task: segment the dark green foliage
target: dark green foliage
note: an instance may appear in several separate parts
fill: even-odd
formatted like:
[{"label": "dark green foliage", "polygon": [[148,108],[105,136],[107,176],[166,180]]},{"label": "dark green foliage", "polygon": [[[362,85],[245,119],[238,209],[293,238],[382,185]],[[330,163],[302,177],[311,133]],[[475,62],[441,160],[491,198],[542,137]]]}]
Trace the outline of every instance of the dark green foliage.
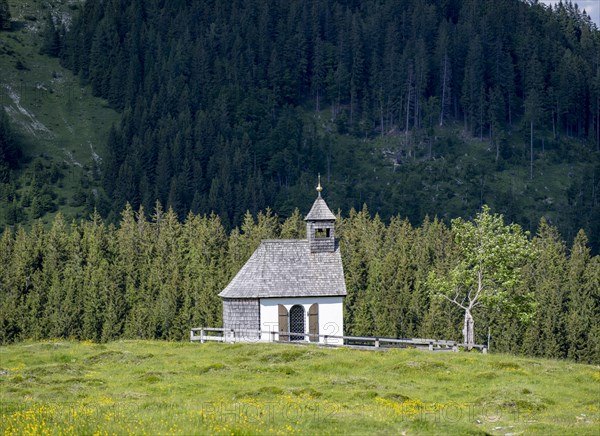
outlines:
[{"label": "dark green foliage", "polygon": [[11,16],[9,7],[8,2],[7,0],[0,0],[0,31],[5,30],[10,30],[11,28]]},{"label": "dark green foliage", "polygon": [[573,359],[593,362],[599,362],[600,352],[598,337],[598,321],[600,314],[598,305],[600,301],[600,279],[598,269],[598,256],[591,258],[587,243],[587,236],[581,230],[574,239],[567,268],[566,287],[569,295],[568,304],[569,309],[566,316],[566,325],[568,352],[568,356]]},{"label": "dark green foliage", "polygon": [[46,17],[45,23],[45,27],[42,33],[42,45],[39,53],[54,57],[58,57],[61,51],[61,39],[60,26],[55,25],[55,19],[50,12]]},{"label": "dark green foliage", "polygon": [[567,256],[565,245],[555,229],[543,219],[540,224],[537,237],[533,239],[537,260],[526,269],[524,276],[527,282],[526,286],[536,291],[537,310],[532,322],[528,325],[524,336],[523,349],[527,354],[539,356],[558,357],[564,357],[567,350],[567,344],[565,320],[568,309],[567,305],[570,293],[567,289],[565,281]]},{"label": "dark green foliage", "polygon": [[17,200],[17,192],[15,184],[14,170],[18,168],[22,157],[21,146],[10,123],[7,114],[1,106],[0,108],[0,220],[10,226],[15,224],[23,219],[23,212]]},{"label": "dark green foliage", "polygon": [[[31,338],[71,338],[107,341],[119,338],[152,338],[185,340],[191,327],[221,325],[222,304],[218,295],[257,247],[261,239],[303,237],[303,223],[298,212],[282,222],[268,210],[255,216],[245,213],[242,227],[227,233],[218,216],[189,214],[181,223],[172,209],[165,212],[158,202],[149,221],[142,207],[136,214],[129,203],[123,211],[119,227],[107,226],[95,212],[89,220],[67,225],[59,213],[47,231],[38,221],[29,232],[20,227],[6,230],[0,238],[0,342],[5,343]],[[396,337],[428,337],[461,340],[462,311],[446,300],[432,299],[427,278],[430,272],[445,276],[459,261],[459,249],[450,229],[437,219],[426,219],[418,228],[395,216],[387,226],[376,216],[372,218],[366,206],[359,212],[352,210],[347,218],[339,217],[336,232],[340,240],[348,293],[345,303],[345,334]],[[478,327],[475,343],[486,343],[489,327],[492,350],[555,358],[568,358],[585,362],[598,362],[600,337],[597,320],[600,315],[599,256],[590,256],[584,232],[579,233],[569,254],[555,229],[542,221],[539,233],[533,240],[537,255],[529,259],[515,295],[533,296],[537,311],[529,321],[523,319],[516,310],[484,311],[474,314]]]},{"label": "dark green foliage", "polygon": [[14,129],[10,124],[8,116],[3,108],[0,108],[0,183],[8,183],[10,179],[10,170],[17,167],[21,156],[21,151],[20,146],[15,136]]},{"label": "dark green foliage", "polygon": [[[562,134],[583,140],[582,153],[592,153],[599,147],[598,94],[600,35],[590,19],[569,3],[557,5],[553,10],[539,3],[516,0],[423,1],[369,0],[361,2],[284,0],[276,2],[169,2],[151,0],[126,2],[86,2],[66,34],[49,18],[43,51],[60,56],[62,62],[123,114],[120,124],[111,132],[103,171],[104,186],[116,212],[128,202],[151,210],[156,199],[180,214],[217,212],[226,228],[241,224],[246,209],[255,214],[269,205],[287,215],[306,202],[307,179],[320,170],[339,196],[337,203],[347,210],[368,201],[386,220],[399,210],[417,225],[427,213],[452,218],[486,203],[506,205],[512,193],[495,193],[495,198],[486,199],[486,178],[507,164],[526,167],[532,179],[543,133],[552,130],[553,141],[559,142]],[[446,140],[437,138],[436,126],[464,124],[466,134],[489,142],[495,152],[489,162],[458,169]],[[358,138],[388,138],[394,163],[404,170],[373,178],[373,169],[392,165]],[[559,227],[572,238],[580,226],[590,230],[598,223],[595,197],[571,218],[586,221],[572,225],[568,220]],[[536,223],[542,215],[528,206],[529,210],[515,213],[521,225]],[[453,179],[467,183],[463,198],[455,198]]]}]

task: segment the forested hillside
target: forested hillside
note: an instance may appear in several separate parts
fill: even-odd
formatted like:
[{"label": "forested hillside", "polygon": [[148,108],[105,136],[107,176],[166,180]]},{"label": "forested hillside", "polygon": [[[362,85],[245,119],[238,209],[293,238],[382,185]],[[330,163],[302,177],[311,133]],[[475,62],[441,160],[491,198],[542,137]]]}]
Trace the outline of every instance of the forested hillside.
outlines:
[{"label": "forested hillside", "polygon": [[[536,3],[517,0],[398,0],[261,1],[109,0],[68,3],[68,14],[49,7],[43,27],[35,15],[1,34],[0,62],[13,68],[0,78],[6,90],[14,90],[6,80],[30,79],[38,92],[29,101],[13,91],[0,116],[0,203],[4,228],[0,244],[0,331],[3,343],[26,338],[69,337],[102,341],[123,337],[181,339],[192,325],[220,325],[221,305],[216,296],[263,238],[304,236],[302,217],[314,199],[315,175],[322,173],[330,207],[339,212],[338,227],[348,290],[345,312],[348,334],[460,338],[461,313],[447,301],[432,299],[428,276],[432,271],[443,277],[458,264],[459,251],[448,219],[461,216],[468,220],[485,204],[532,231],[536,254],[523,269],[516,295],[533,296],[534,318],[521,320],[514,312],[489,310],[475,313],[477,342],[485,342],[490,326],[493,349],[598,362],[600,265],[596,253],[600,247],[600,31],[572,4],[560,4],[553,10]],[[37,125],[36,110],[52,122],[39,138],[27,137],[18,115]],[[22,54],[34,51],[57,66],[51,74]],[[53,56],[80,78],[81,86],[69,88],[57,61]],[[46,224],[34,220],[58,209],[65,212]],[[56,193],[62,185],[74,191],[68,197]],[[73,153],[84,150],[87,160],[81,163]],[[106,144],[98,148],[95,140],[106,135]],[[90,220],[71,220],[86,211]],[[100,107],[104,100],[120,113]],[[69,135],[55,135],[59,125]],[[107,136],[103,131],[118,117]],[[98,99],[85,96],[90,88]],[[39,45],[28,46],[26,36]]]},{"label": "forested hillside", "polygon": [[[305,238],[305,224],[298,210],[280,225],[280,219],[269,212],[253,217],[246,213],[241,228],[228,233],[217,216],[189,215],[183,224],[171,210],[166,212],[157,204],[149,221],[144,211],[134,212],[129,205],[124,209],[118,228],[106,224],[96,215],[90,220],[68,225],[59,214],[48,231],[39,222],[31,230],[5,231],[0,240],[0,342],[5,343],[24,339],[71,338],[101,341],[123,338],[186,340],[192,326],[221,326],[222,305],[218,295],[254,251],[262,238]],[[429,276],[433,272],[446,277],[461,259],[454,226],[450,228],[438,220],[426,220],[417,227],[396,216],[386,225],[366,209],[338,218],[335,234],[339,236],[348,295],[345,300],[344,327],[347,334],[392,337],[433,337],[462,341],[463,312],[448,300],[435,297]],[[476,343],[485,343],[491,331],[491,350],[598,363],[600,357],[600,256],[591,256],[585,234],[580,231],[570,248],[561,240],[556,229],[543,221],[531,243],[534,254],[520,270],[518,285],[510,286],[510,293],[528,301],[529,317],[522,317],[515,307],[482,307],[474,311]]]},{"label": "forested hillside", "polygon": [[588,17],[568,2],[552,10],[541,4],[516,0],[294,1],[129,1],[88,2],[67,31],[57,24],[46,34],[50,51],[123,114],[120,123],[111,131],[103,171],[104,186],[117,212],[126,202],[151,208],[156,198],[183,216],[190,210],[196,213],[218,212],[227,227],[239,224],[246,210],[255,213],[269,205],[285,217],[297,206],[308,207],[315,173],[325,174],[333,203],[346,211],[365,202],[387,218],[399,212],[417,224],[426,214],[455,218],[486,203],[532,230],[544,215],[570,240],[582,226],[595,242],[600,231],[599,192],[600,33]]},{"label": "forested hillside", "polygon": [[[0,122],[0,232],[6,227],[21,224],[29,228],[34,221],[40,219],[48,226],[59,209],[68,220],[88,217],[96,207],[105,211],[110,203],[100,186],[102,161],[105,154],[106,139],[111,125],[120,119],[120,114],[110,108],[105,100],[92,96],[89,86],[80,83],[79,79],[61,65],[57,58],[49,57],[46,53],[53,53],[60,38],[50,40],[56,28],[49,25],[50,16],[57,20],[59,30],[68,24],[84,2],[75,0],[33,0],[25,2],[20,0],[0,0]],[[6,10],[10,21],[6,21]]]}]

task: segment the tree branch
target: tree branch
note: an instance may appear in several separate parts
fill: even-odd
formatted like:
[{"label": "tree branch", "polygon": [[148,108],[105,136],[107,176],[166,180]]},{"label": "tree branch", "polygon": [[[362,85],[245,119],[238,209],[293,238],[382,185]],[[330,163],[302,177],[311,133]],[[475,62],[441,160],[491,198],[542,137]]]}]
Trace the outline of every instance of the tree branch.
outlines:
[{"label": "tree branch", "polygon": [[455,299],[452,299],[447,296],[444,294],[440,293],[439,295],[440,295],[445,298],[449,301],[457,305],[463,309],[463,310],[467,310],[467,308],[460,303]]}]

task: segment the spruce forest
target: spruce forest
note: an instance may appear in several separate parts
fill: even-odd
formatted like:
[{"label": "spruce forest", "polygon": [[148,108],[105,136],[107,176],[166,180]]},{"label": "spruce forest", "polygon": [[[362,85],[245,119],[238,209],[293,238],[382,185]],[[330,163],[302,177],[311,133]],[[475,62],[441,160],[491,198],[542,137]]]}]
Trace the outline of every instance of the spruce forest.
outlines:
[{"label": "spruce forest", "polygon": [[[376,0],[278,1],[105,0],[74,4],[72,21],[49,12],[40,36],[40,53],[55,58],[120,115],[106,136],[102,164],[93,171],[93,195],[83,195],[85,219],[66,218],[53,203],[52,184],[61,180],[60,168],[34,167],[33,181],[23,182],[18,173],[29,164],[23,157],[26,143],[5,111],[0,111],[0,200],[4,232],[0,241],[0,324],[2,344],[28,338],[72,338],[106,341],[118,338],[186,339],[190,326],[220,326],[222,306],[217,296],[264,238],[305,238],[303,218],[314,198],[316,173],[322,174],[327,202],[338,214],[337,226],[347,284],[345,320],[347,334],[461,339],[461,313],[449,302],[431,297],[430,272],[442,277],[461,259],[450,219],[472,217],[485,205],[528,230],[535,254],[523,267],[515,293],[531,299],[532,315],[525,319],[508,310],[476,312],[476,342],[485,344],[489,332],[492,350],[597,363],[600,355],[600,213],[600,31],[584,12],[568,1],[550,8],[534,0]],[[32,219],[59,210],[47,225]]]},{"label": "spruce forest", "polygon": [[[218,294],[230,281],[263,239],[284,238],[305,238],[305,223],[297,210],[283,222],[268,210],[255,218],[247,212],[240,228],[227,233],[219,217],[190,214],[182,224],[172,209],[165,212],[157,203],[148,220],[142,207],[136,213],[129,205],[124,209],[119,226],[105,225],[99,216],[69,225],[59,214],[48,231],[38,223],[30,230],[5,231],[0,242],[0,286],[3,291],[0,313],[2,344],[23,339],[71,338],[98,341],[126,338],[185,340],[192,326],[221,326],[222,305]],[[461,257],[451,229],[438,219],[428,219],[415,228],[405,218],[393,217],[387,225],[365,208],[357,212],[352,210],[347,218],[339,217],[335,232],[339,236],[348,292],[344,310],[346,334],[391,337],[438,337],[461,341],[462,313],[447,300],[433,298],[428,277],[432,272],[445,277]],[[591,256],[584,231],[579,232],[572,245],[567,247],[555,228],[542,221],[532,243],[535,254],[521,269],[522,279],[513,293],[528,299],[535,310],[525,320],[512,310],[474,312],[477,343],[486,343],[489,328],[493,350],[552,358],[567,358],[591,363],[600,361],[600,256]]]},{"label": "spruce forest", "polygon": [[[600,243],[600,159],[600,38],[598,28],[583,11],[567,1],[550,8],[533,0],[446,0],[210,1],[114,0],[86,2],[72,11],[72,20],[65,20],[62,13],[48,13],[41,34],[40,52],[56,57],[98,96],[120,112],[120,119],[107,134],[101,167],[79,185],[96,187],[94,194],[78,192],[70,203],[86,205],[85,218],[95,210],[115,224],[126,202],[152,210],[156,199],[182,217],[189,213],[217,213],[228,230],[241,224],[246,210],[254,214],[269,207],[285,218],[297,207],[303,211],[310,207],[316,173],[323,174],[330,204],[346,213],[353,207],[359,210],[365,203],[385,220],[400,213],[417,226],[427,215],[447,219],[472,216],[484,203],[533,232],[543,216],[570,242],[583,227],[595,253]],[[27,209],[44,190],[32,188],[29,201],[21,203],[29,213],[9,217],[8,224],[41,216],[46,209],[55,210],[46,197],[41,211]],[[51,177],[40,170],[35,179],[51,186]],[[8,208],[14,195],[5,195]]]}]

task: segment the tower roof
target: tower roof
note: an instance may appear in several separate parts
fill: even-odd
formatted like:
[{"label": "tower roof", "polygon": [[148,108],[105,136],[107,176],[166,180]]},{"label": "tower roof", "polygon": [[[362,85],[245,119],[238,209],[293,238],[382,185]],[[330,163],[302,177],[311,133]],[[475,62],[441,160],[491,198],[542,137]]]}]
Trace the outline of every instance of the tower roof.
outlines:
[{"label": "tower roof", "polygon": [[306,216],[304,221],[335,221],[336,217],[331,211],[328,207],[324,199],[320,196],[320,192],[319,195],[313,204],[312,208]]}]

